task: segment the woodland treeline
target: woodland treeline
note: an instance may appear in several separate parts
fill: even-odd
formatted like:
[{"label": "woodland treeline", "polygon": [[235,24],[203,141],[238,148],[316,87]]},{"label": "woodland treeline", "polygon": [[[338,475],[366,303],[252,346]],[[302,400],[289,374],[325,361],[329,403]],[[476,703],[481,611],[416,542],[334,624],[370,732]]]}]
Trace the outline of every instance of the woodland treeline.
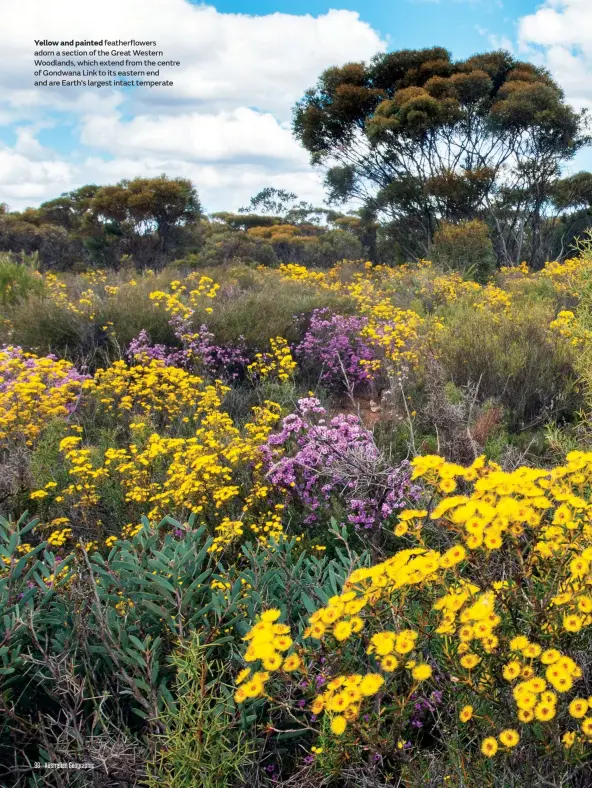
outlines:
[{"label": "woodland treeline", "polygon": [[590,143],[588,116],[569,107],[562,90],[547,71],[499,50],[456,62],[443,47],[421,50],[405,50],[376,55],[369,63],[353,63],[327,69],[294,108],[293,133],[311,156],[312,164],[324,173],[328,207],[318,207],[298,199],[296,194],[270,187],[262,190],[237,212],[204,213],[196,185],[183,178],[137,178],[112,185],[86,185],[21,213],[0,205],[0,251],[38,255],[41,268],[63,270],[95,266],[116,268],[127,260],[141,268],[157,268],[181,258],[199,267],[237,260],[267,265],[289,262],[324,267],[343,259],[364,259],[387,264],[429,258],[448,268],[485,278],[497,267],[527,262],[536,271],[548,260],[565,259],[575,240],[592,222],[592,173],[573,173],[573,157]]}]

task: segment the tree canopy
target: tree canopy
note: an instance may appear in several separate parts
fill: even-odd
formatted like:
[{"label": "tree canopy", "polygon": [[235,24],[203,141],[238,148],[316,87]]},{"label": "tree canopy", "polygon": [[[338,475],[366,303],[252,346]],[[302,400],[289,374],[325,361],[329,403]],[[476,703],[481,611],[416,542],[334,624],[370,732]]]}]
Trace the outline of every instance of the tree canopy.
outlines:
[{"label": "tree canopy", "polygon": [[353,63],[327,69],[294,109],[293,131],[310,154],[313,164],[325,168],[330,200],[341,203],[356,197],[370,210],[385,215],[391,223],[394,238],[408,257],[428,255],[439,222],[458,223],[483,218],[490,225],[498,258],[505,264],[517,263],[526,252],[535,266],[542,263],[548,246],[545,219],[556,195],[561,165],[587,143],[585,114],[576,112],[565,101],[564,94],[546,70],[497,50],[454,62],[447,50],[437,47],[421,50],[406,50],[376,55],[369,63]]},{"label": "tree canopy", "polygon": [[139,178],[121,181],[115,185],[88,185],[41,204],[38,209],[27,209],[19,213],[11,213],[5,209],[0,216],[0,249],[30,252],[38,252],[45,267],[66,267],[74,260],[103,264],[116,264],[123,254],[132,256],[140,266],[160,266],[188,240],[182,238],[184,229],[196,224],[201,216],[201,205],[195,188],[190,180],[182,178],[172,179],[162,175],[155,178]]}]

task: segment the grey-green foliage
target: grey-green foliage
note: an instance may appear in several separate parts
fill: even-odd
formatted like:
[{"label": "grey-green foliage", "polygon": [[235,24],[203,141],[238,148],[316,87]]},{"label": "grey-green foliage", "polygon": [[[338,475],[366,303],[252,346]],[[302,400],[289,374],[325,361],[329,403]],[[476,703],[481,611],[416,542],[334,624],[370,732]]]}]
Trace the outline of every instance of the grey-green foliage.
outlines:
[{"label": "grey-green foliage", "polygon": [[178,699],[176,705],[166,710],[162,716],[165,732],[159,737],[157,754],[148,767],[148,788],[165,785],[169,788],[229,788],[244,778],[244,771],[250,763],[257,744],[241,727],[232,697],[233,687],[219,677],[224,675],[226,666],[220,661],[210,659],[211,649],[201,643],[199,635],[195,631],[171,659],[176,671],[173,692]]},{"label": "grey-green foliage", "polygon": [[[0,559],[5,567],[0,573],[0,785],[15,767],[15,741],[19,741],[18,763],[58,760],[89,760],[99,746],[103,756],[134,780],[143,774],[140,750],[166,732],[167,721],[177,712],[177,662],[170,656],[195,634],[223,672],[213,678],[230,685],[237,669],[241,667],[242,637],[265,607],[279,607],[295,631],[303,627],[305,617],[339,591],[348,573],[368,557],[351,554],[346,545],[333,561],[305,555],[295,540],[285,539],[270,548],[244,544],[239,553],[218,559],[208,549],[213,542],[202,527],[165,518],[155,529],[145,520],[143,529],[132,539],[118,541],[106,554],[77,552],[61,558],[43,541],[23,556],[19,546],[36,541],[34,522],[0,520]],[[247,730],[255,718],[240,710],[240,728]]]},{"label": "grey-green foliage", "polygon": [[0,307],[17,303],[25,299],[31,294],[41,294],[45,286],[40,276],[36,274],[34,267],[36,260],[34,256],[28,259],[24,258],[19,262],[10,255],[0,253]]}]

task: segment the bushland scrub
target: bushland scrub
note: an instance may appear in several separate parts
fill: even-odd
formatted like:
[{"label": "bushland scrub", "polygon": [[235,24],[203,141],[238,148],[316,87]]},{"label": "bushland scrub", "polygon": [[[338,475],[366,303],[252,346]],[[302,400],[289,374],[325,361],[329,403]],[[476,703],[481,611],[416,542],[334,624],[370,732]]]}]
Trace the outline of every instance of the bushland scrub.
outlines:
[{"label": "bushland scrub", "polygon": [[[475,279],[426,261],[392,267],[352,260],[317,269],[293,263],[270,267],[240,263],[194,268],[187,260],[161,269],[39,273],[32,258],[0,260],[0,677],[0,768],[2,785],[339,786],[583,786],[591,782],[592,684],[589,655],[592,618],[591,442],[591,251],[584,242],[574,258],[531,272],[525,264]],[[94,762],[94,772],[34,771],[36,762]]]}]

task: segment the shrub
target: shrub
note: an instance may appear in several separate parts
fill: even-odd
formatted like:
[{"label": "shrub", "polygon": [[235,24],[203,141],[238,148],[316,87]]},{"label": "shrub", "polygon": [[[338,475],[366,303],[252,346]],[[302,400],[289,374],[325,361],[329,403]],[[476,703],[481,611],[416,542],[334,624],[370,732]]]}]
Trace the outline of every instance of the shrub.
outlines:
[{"label": "shrub", "polygon": [[[59,443],[61,466],[67,470],[67,484],[59,486],[50,467],[50,481],[30,495],[46,522],[64,518],[64,508],[79,530],[94,539],[125,524],[131,528],[142,513],[154,520],[169,511],[183,518],[192,512],[197,513],[217,531],[216,549],[221,550],[242,535],[244,528],[258,533],[260,519],[274,521],[276,533],[282,530],[281,517],[267,498],[270,491],[261,478],[258,448],[279,418],[279,407],[270,401],[254,408],[250,420],[240,431],[222,409],[222,398],[229,389],[219,382],[212,384],[180,367],[168,366],[157,359],[131,366],[122,361],[95,373],[94,377],[86,381],[79,410],[85,427],[73,423]],[[106,505],[110,500],[120,503],[113,511]],[[269,526],[260,536],[265,539],[270,533]]]},{"label": "shrub", "polygon": [[14,304],[25,299],[31,294],[41,294],[44,288],[42,277],[25,262],[16,262],[8,255],[0,254],[0,305],[5,306]]},{"label": "shrub", "polygon": [[362,362],[375,360],[375,354],[360,333],[367,324],[367,319],[353,316],[332,315],[327,308],[313,310],[306,332],[301,342],[295,349],[296,356],[300,358],[303,369],[326,386],[337,391],[352,391],[371,380],[368,366]]},{"label": "shrub", "polygon": [[174,331],[166,314],[154,306],[149,297],[150,290],[157,288],[157,280],[148,276],[128,283],[109,285],[112,289],[109,294],[102,293],[100,287],[84,287],[85,282],[81,279],[52,280],[50,275],[45,276],[46,287],[44,296],[34,295],[22,301],[6,313],[11,321],[10,342],[41,354],[54,352],[79,364],[85,362],[91,369],[121,357],[128,344],[145,328],[154,342],[176,343]]},{"label": "shrub", "polygon": [[[289,706],[303,729],[314,725],[324,742],[331,734],[341,756],[360,746],[403,778],[413,771],[414,752],[421,758],[445,758],[450,768],[469,769],[468,785],[517,785],[554,774],[558,784],[585,785],[590,779],[589,747],[592,736],[589,650],[592,645],[592,596],[587,592],[592,575],[592,553],[588,502],[592,480],[592,453],[574,451],[554,470],[521,467],[507,474],[481,456],[466,468],[433,455],[413,459],[413,478],[424,481],[424,508],[403,511],[398,518],[408,529],[408,546],[381,563],[354,571],[327,604],[313,612],[302,635],[299,623],[290,637],[290,618],[282,609],[262,611],[247,638],[246,667],[237,680],[236,701],[249,707],[252,698],[267,697],[271,708]],[[307,679],[301,687],[292,676],[293,664]]]},{"label": "shrub", "polygon": [[290,281],[283,281],[275,277],[266,279],[258,289],[237,292],[227,299],[223,293],[218,297],[215,312],[208,316],[197,313],[196,320],[207,323],[218,344],[231,344],[239,336],[243,336],[248,349],[259,350],[266,348],[270,337],[281,336],[293,343],[302,340],[302,329],[295,319],[295,315],[310,314],[316,309],[328,307],[340,312],[353,311],[353,305],[350,299],[343,295],[320,292],[315,288]]},{"label": "shrub", "polygon": [[65,360],[59,360],[54,356],[39,357],[25,352],[18,346],[2,346],[0,350],[0,454],[8,452],[15,446],[33,446],[48,422],[55,418],[64,418],[74,411],[77,399],[80,395],[86,377]]},{"label": "shrub", "polygon": [[203,646],[197,633],[193,633],[170,658],[176,674],[172,689],[177,700],[163,713],[161,719],[166,731],[158,740],[158,755],[152,766],[148,764],[149,778],[146,784],[149,788],[165,785],[169,788],[230,788],[245,779],[245,771],[252,761],[255,745],[241,728],[241,721],[232,698],[232,687],[220,678],[225,675],[230,676],[228,666],[209,657],[211,652],[216,653],[216,641]]},{"label": "shrub", "polygon": [[[235,708],[231,693],[223,688],[232,681],[232,665],[238,662],[237,644],[262,606],[289,605],[298,620],[316,605],[325,603],[353,568],[367,564],[367,557],[352,552],[331,562],[303,554],[294,539],[275,543],[269,551],[245,545],[240,566],[221,562],[210,550],[212,541],[192,516],[185,524],[166,517],[153,529],[145,518],[133,538],[114,541],[104,554],[77,548],[69,553],[40,539],[37,522],[0,520],[0,603],[3,613],[0,623],[0,677],[0,780],[3,785],[17,784],[28,764],[72,761],[96,763],[110,780],[132,785],[146,779],[146,762],[151,763],[151,782],[175,772],[186,755],[186,771],[179,770],[180,785],[208,784],[196,778],[223,779],[239,778],[244,758],[256,733],[256,718]],[[274,751],[259,739],[257,757],[262,760]],[[193,719],[205,734],[200,743],[197,728],[187,729],[182,725]],[[235,754],[224,764],[215,760],[231,747]],[[94,786],[103,777],[98,767],[92,774]],[[39,786],[52,784],[46,774]],[[278,724],[286,724],[287,718],[277,717]],[[205,655],[207,674],[202,673]]]},{"label": "shrub", "polygon": [[509,311],[499,311],[494,314],[488,309],[477,309],[461,301],[445,314],[444,328],[438,336],[437,355],[447,374],[457,387],[472,386],[478,388],[478,400],[495,399],[507,409],[511,429],[519,429],[552,418],[569,418],[578,406],[579,396],[575,389],[577,374],[574,368],[574,357],[573,347],[548,328],[554,316],[551,306],[544,303],[526,303]]},{"label": "shrub", "polygon": [[418,490],[410,484],[406,463],[394,468],[379,450],[370,432],[366,430],[356,416],[339,414],[326,423],[326,412],[318,399],[310,397],[298,401],[298,411],[283,418],[281,432],[269,435],[264,451],[268,470],[267,477],[271,483],[286,493],[303,507],[305,524],[327,520],[337,499],[344,508],[345,521],[357,530],[384,527],[397,510],[416,498]]},{"label": "shrub", "polygon": [[432,250],[432,261],[446,270],[458,271],[480,282],[486,282],[495,271],[496,259],[487,224],[480,220],[475,219],[457,224],[442,222],[434,235]]}]

